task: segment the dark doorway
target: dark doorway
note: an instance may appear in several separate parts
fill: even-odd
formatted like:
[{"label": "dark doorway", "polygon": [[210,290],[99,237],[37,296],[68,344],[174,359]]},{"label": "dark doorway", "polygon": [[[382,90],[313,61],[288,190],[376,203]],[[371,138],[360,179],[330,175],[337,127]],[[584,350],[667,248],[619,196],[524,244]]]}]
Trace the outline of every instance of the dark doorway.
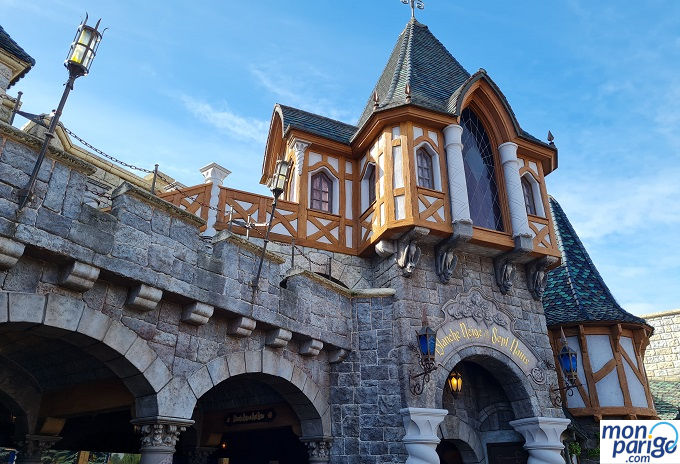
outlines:
[{"label": "dark doorway", "polygon": [[308,462],[307,451],[306,447],[293,432],[291,427],[282,427],[269,429],[229,433],[225,433],[222,438],[222,443],[226,445],[224,449],[220,449],[215,454],[216,462],[220,462],[218,458],[229,458],[229,464],[268,464],[272,463],[285,464],[304,464]]},{"label": "dark doorway", "polygon": [[438,445],[436,450],[439,456],[440,462],[442,464],[462,464],[463,462],[459,451],[455,445],[452,440],[442,440]]},{"label": "dark doorway", "polygon": [[523,448],[523,443],[496,443],[487,445],[488,460],[489,464],[527,464],[528,458],[528,453]]}]

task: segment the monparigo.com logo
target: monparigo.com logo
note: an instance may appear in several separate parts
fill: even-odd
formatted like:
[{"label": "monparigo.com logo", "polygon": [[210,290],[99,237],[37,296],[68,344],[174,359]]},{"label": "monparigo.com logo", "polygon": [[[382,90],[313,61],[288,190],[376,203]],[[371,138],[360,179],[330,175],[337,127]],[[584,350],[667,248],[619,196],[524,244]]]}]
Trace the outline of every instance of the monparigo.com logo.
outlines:
[{"label": "monparigo.com logo", "polygon": [[604,464],[632,463],[671,464],[680,464],[680,454],[678,447],[680,421],[626,420],[602,420],[600,424],[600,462]]}]

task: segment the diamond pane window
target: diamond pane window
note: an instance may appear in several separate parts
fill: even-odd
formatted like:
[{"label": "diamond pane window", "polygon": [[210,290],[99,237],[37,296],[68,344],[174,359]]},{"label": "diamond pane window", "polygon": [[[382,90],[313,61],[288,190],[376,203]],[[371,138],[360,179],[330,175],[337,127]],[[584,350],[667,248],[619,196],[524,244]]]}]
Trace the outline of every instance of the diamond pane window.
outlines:
[{"label": "diamond pane window", "polygon": [[475,226],[502,231],[503,225],[500,202],[495,174],[494,158],[489,139],[480,120],[471,110],[466,108],[461,115],[463,154],[464,165],[471,218]]},{"label": "diamond pane window", "polygon": [[312,186],[311,191],[311,208],[313,209],[327,212],[331,212],[332,208],[333,184],[331,180],[325,172],[321,171],[313,175],[311,179]]},{"label": "diamond pane window", "polygon": [[416,154],[417,160],[417,185],[430,189],[434,189],[433,176],[432,156],[423,148],[418,149]]}]

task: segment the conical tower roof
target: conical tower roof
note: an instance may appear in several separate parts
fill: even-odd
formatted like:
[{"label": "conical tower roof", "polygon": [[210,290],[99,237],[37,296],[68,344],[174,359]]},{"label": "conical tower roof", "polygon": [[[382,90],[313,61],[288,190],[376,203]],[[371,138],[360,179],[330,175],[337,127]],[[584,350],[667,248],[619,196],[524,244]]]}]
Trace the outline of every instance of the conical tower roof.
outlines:
[{"label": "conical tower roof", "polygon": [[596,321],[623,322],[645,324],[645,320],[627,312],[617,303],[588,254],[584,246],[560,205],[554,198],[550,198],[550,205],[562,257],[562,264],[549,273],[546,289],[543,298],[547,326]]},{"label": "conical tower roof", "polygon": [[[449,112],[448,104],[450,98],[471,76],[431,32],[428,27],[412,18],[401,33],[386,65],[373,91],[370,96],[358,123],[360,129],[373,112],[407,104],[406,85],[410,85],[410,104],[441,112]],[[377,93],[379,103],[376,109],[373,96]]]}]

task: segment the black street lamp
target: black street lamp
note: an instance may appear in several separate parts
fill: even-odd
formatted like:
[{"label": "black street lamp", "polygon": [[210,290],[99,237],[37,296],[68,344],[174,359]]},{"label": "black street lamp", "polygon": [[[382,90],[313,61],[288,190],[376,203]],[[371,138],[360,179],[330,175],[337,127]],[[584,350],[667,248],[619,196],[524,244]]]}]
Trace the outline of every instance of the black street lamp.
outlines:
[{"label": "black street lamp", "polygon": [[431,373],[438,368],[435,362],[436,332],[428,326],[424,326],[417,333],[418,344],[420,357],[419,362],[423,372],[411,376],[411,381],[410,390],[415,395],[419,395],[423,392],[425,383],[429,382]]},{"label": "black street lamp", "polygon": [[269,187],[273,195],[272,210],[268,223],[264,239],[263,249],[260,258],[257,273],[251,284],[253,291],[253,304],[254,302],[254,297],[257,290],[261,273],[264,258],[269,240],[269,236],[273,225],[278,199],[285,189],[290,169],[290,162],[285,160],[279,160],[276,164],[275,171],[269,183]]},{"label": "black street lamp", "polygon": [[77,78],[88,74],[90,67],[95,56],[103,34],[98,29],[101,19],[92,27],[86,24],[88,17],[86,17],[80,25],[75,36],[64,64],[68,70],[69,74],[59,105],[53,115],[30,179],[28,186],[19,191],[19,211],[23,208],[31,198],[39,170],[43,161],[50,142],[53,137],[68,96]]}]

